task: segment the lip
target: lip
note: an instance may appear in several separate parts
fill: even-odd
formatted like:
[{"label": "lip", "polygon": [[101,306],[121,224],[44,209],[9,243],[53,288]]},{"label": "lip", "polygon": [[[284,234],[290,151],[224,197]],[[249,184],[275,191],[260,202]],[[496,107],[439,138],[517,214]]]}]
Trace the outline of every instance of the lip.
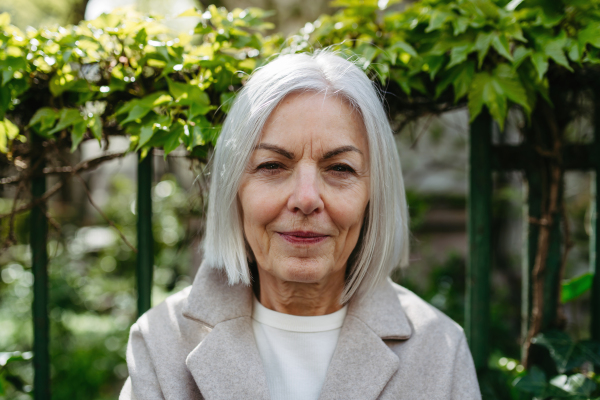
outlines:
[{"label": "lip", "polygon": [[295,244],[317,244],[323,241],[330,236],[314,232],[308,231],[292,231],[290,232],[277,232],[283,239],[290,243]]}]

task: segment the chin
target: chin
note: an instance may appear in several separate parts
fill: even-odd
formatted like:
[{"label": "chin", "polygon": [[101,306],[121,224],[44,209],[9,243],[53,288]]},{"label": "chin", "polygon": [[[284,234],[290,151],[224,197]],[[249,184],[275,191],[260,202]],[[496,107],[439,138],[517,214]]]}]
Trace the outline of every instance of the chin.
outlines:
[{"label": "chin", "polygon": [[315,260],[300,259],[289,262],[285,266],[281,271],[281,278],[287,281],[302,283],[316,283],[322,280],[327,274],[331,268],[322,264],[322,262]]}]

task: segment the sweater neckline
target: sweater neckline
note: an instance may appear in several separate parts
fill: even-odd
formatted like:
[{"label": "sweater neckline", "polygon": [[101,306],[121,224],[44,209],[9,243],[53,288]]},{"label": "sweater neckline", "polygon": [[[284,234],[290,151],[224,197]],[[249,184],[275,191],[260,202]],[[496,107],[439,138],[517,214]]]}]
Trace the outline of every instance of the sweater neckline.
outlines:
[{"label": "sweater neckline", "polygon": [[342,327],[347,311],[347,305],[335,312],[330,314],[317,316],[299,316],[282,313],[264,307],[254,296],[253,303],[252,318],[256,321],[260,323],[277,329],[294,332],[307,333],[321,332],[339,329]]}]

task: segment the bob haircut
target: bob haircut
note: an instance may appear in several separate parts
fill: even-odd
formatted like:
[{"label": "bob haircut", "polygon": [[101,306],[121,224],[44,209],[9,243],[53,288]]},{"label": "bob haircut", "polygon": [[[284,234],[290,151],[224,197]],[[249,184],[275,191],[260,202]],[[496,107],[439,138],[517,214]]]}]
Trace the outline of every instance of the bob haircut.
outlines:
[{"label": "bob haircut", "polygon": [[313,54],[289,54],[280,56],[254,72],[235,100],[226,119],[217,144],[213,162],[204,247],[204,259],[209,266],[225,270],[230,284],[242,283],[251,284],[249,261],[253,258],[246,244],[237,196],[244,171],[259,140],[265,123],[272,112],[285,97],[294,92],[311,92],[342,97],[361,115],[366,129],[370,160],[370,195],[359,240],[348,262],[345,287],[340,302],[345,304],[359,288],[361,292],[371,290],[384,281],[399,264],[406,265],[408,258],[408,215],[400,162],[392,132],[380,97],[374,85],[363,71],[351,62],[329,51],[320,51]]}]

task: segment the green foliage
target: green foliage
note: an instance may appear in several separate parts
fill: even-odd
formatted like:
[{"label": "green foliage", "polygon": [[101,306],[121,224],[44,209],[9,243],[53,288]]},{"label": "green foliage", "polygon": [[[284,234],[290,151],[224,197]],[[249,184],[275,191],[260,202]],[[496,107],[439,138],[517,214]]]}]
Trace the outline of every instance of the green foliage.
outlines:
[{"label": "green foliage", "polygon": [[472,121],[485,106],[502,128],[510,105],[519,105],[529,116],[540,98],[548,101],[548,72],[550,67],[570,73],[600,63],[600,4],[599,0],[585,1],[539,1],[531,0],[506,2],[501,0],[424,0],[409,6],[404,11],[398,11],[393,2],[339,0],[334,4],[343,9],[332,16],[323,16],[291,41],[292,48],[299,50],[310,47],[312,42],[357,54],[357,60],[365,69],[371,68],[383,84],[390,81],[398,86],[409,98],[425,97],[434,102],[467,102]]},{"label": "green foliage", "polygon": [[566,303],[573,300],[577,298],[591,289],[593,281],[594,274],[588,272],[583,274],[562,282],[561,297],[561,302]]},{"label": "green foliage", "polygon": [[22,378],[12,370],[13,365],[23,362],[30,362],[34,354],[30,352],[23,353],[18,351],[13,352],[0,352],[0,396],[5,396],[9,390],[8,387],[11,386],[15,387],[17,390],[24,391],[26,386]]},{"label": "green foliage", "polygon": [[[89,221],[88,226],[78,227],[74,223],[80,223],[77,206],[72,204],[53,211],[53,215],[62,225],[61,235],[51,234],[48,245],[49,263],[49,284],[50,350],[52,370],[53,399],[116,399],[128,372],[125,362],[125,351],[130,326],[137,318],[135,284],[135,253],[120,239],[115,231],[97,214]],[[32,345],[31,309],[33,276],[30,265],[30,252],[27,244],[17,244],[0,253],[0,349],[5,352],[0,354],[0,399],[13,399],[31,390],[32,353],[27,351]],[[203,213],[203,206],[195,190],[188,193],[171,177],[165,176],[153,187],[153,206],[156,214],[153,220],[155,270],[152,301],[155,306],[170,295],[191,284],[189,274],[195,249],[190,242],[194,237],[194,232],[188,223]],[[120,174],[111,179],[107,202],[102,209],[130,241],[134,242],[136,229],[135,202],[135,183]],[[29,230],[27,217],[17,223],[18,236]],[[0,199],[0,212],[4,212],[12,206],[10,200]]]},{"label": "green foliage", "polygon": [[182,14],[181,18],[194,17],[201,19],[193,34],[172,35],[156,16],[145,17],[130,11],[119,11],[73,26],[22,31],[11,25],[8,13],[0,15],[0,152],[11,154],[11,146],[19,131],[30,131],[48,140],[60,140],[67,136],[73,152],[85,137],[99,139],[113,128],[117,134],[129,134],[132,149],[146,150],[151,147],[163,147],[166,155],[182,144],[193,154],[203,155],[216,140],[226,109],[219,106],[240,87],[244,79],[278,47],[279,37],[264,37],[261,33],[273,26],[263,20],[270,14],[257,8],[227,10],[210,5],[203,13],[193,9]]},{"label": "green foliage", "polygon": [[594,367],[600,366],[600,343],[591,341],[575,342],[566,333],[558,331],[550,331],[538,335],[532,342],[547,349],[554,364],[554,368],[559,372],[557,376],[534,365],[525,375],[516,378],[513,383],[514,387],[521,391],[533,394],[537,398],[544,399],[549,398],[579,400],[593,399],[600,398],[600,390],[598,386],[600,378],[592,372]]},{"label": "green foliage", "polygon": [[[67,135],[70,148],[75,149],[82,140],[112,133],[130,135],[132,150],[163,146],[166,155],[182,143],[192,154],[202,157],[215,142],[230,100],[248,75],[282,47],[281,37],[263,37],[262,32],[273,27],[263,19],[270,14],[257,8],[228,10],[210,5],[205,11],[189,10],[180,16],[201,18],[193,34],[172,35],[156,16],[146,18],[132,12],[117,12],[74,26],[22,31],[11,25],[8,13],[0,16],[0,120],[6,125],[9,117],[24,135],[28,128],[44,138],[56,140]],[[432,103],[468,103],[472,121],[485,107],[502,127],[510,105],[519,105],[528,116],[540,100],[549,102],[549,72],[573,73],[600,63],[600,0],[583,1],[560,1],[448,0],[424,0],[397,12],[395,2],[339,0],[332,4],[342,9],[332,16],[324,15],[291,38],[283,52],[305,51],[316,43],[351,53],[359,65],[374,72],[374,77],[384,85],[391,83],[405,94],[409,100],[423,97]],[[14,130],[0,129],[0,151],[11,155],[11,145],[16,137]],[[42,114],[31,115],[33,109]]]}]

